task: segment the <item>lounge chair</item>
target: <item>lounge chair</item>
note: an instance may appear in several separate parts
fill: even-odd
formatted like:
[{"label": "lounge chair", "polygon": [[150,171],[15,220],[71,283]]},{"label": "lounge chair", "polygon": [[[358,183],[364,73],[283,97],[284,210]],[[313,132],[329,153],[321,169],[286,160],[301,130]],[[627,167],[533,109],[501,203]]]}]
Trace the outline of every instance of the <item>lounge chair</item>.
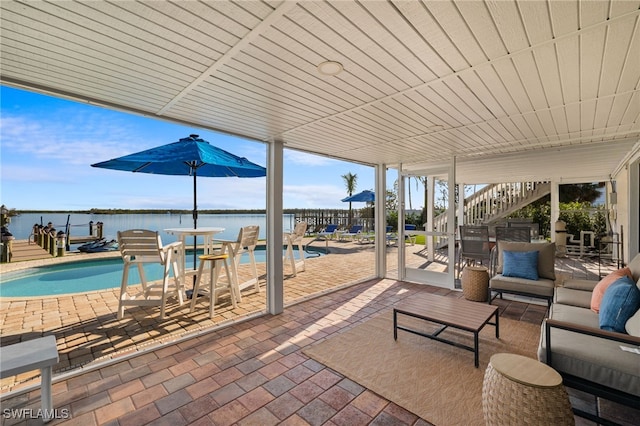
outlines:
[{"label": "lounge chair", "polygon": [[329,224],[321,231],[317,233],[316,238],[322,238],[326,240],[333,239],[336,237],[336,233],[338,226],[334,224]]},{"label": "lounge chair", "polygon": [[350,239],[354,241],[361,236],[363,227],[363,225],[353,225],[350,229],[345,232],[343,232],[339,233],[339,237],[341,240]]},{"label": "lounge chair", "polygon": [[[160,319],[164,318],[165,313],[166,301],[169,296],[169,279],[171,270],[173,270],[174,280],[174,287],[173,292],[182,306],[184,299],[184,272],[181,267],[182,262],[179,261],[179,256],[182,251],[182,242],[176,242],[163,246],[160,236],[157,231],[135,229],[137,230],[118,231],[117,236],[118,243],[124,264],[120,293],[117,319],[123,318],[125,306],[161,306],[160,313]],[[162,282],[158,284],[151,284],[147,283],[143,265],[146,264],[160,264],[164,266],[164,273]],[[132,265],[137,266],[143,290],[134,296],[129,296],[127,291],[129,270]]]}]

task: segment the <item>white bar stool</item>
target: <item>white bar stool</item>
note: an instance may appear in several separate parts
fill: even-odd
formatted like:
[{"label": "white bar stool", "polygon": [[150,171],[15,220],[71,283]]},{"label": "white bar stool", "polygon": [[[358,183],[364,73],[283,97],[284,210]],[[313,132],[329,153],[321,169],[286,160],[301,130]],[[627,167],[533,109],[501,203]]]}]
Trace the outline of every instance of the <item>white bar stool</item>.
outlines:
[{"label": "white bar stool", "polygon": [[[194,311],[198,296],[208,297],[210,301],[209,312],[213,319],[215,307],[214,306],[217,301],[217,293],[224,290],[229,291],[233,308],[237,308],[237,303],[240,293],[236,282],[235,275],[230,274],[228,259],[230,255],[226,254],[219,254],[203,255],[199,256],[200,264],[197,273],[192,296],[190,311]],[[199,293],[202,277],[207,268],[210,272],[209,288],[207,293],[201,294]],[[220,273],[220,267],[224,267],[226,275],[226,283],[219,283]]]}]

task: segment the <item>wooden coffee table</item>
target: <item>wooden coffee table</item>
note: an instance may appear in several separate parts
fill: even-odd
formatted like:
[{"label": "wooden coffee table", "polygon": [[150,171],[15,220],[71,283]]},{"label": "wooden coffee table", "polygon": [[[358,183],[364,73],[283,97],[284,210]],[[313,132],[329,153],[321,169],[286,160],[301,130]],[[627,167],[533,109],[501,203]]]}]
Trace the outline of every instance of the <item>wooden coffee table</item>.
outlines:
[{"label": "wooden coffee table", "polygon": [[[440,296],[426,293],[401,302],[393,308],[394,340],[397,340],[397,333],[398,329],[416,334],[474,352],[475,358],[475,367],[479,368],[479,333],[486,324],[494,325],[496,338],[499,338],[499,322],[498,307],[486,304],[472,302],[451,297]],[[438,330],[430,334],[406,327],[397,324],[399,314],[443,325]],[[472,332],[474,336],[474,347],[469,346],[443,338],[439,336],[449,326],[460,330]],[[490,322],[491,317],[495,317],[495,322]]]}]

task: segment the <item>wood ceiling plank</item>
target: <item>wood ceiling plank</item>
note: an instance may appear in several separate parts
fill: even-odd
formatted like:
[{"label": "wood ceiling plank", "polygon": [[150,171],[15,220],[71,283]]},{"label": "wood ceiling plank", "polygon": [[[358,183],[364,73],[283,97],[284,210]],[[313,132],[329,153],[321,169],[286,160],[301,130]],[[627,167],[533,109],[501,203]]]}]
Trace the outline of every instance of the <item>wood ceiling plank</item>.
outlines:
[{"label": "wood ceiling plank", "polygon": [[[486,120],[491,120],[495,117],[482,101],[483,97],[471,90],[469,86],[465,84],[461,77],[452,77],[444,80],[443,83],[460,99],[465,103],[468,107],[479,119],[473,121]],[[480,87],[482,93],[486,94],[484,87]],[[472,72],[465,75],[474,75]],[[491,100],[493,96],[489,96],[488,99]],[[476,84],[478,81],[476,78]]]},{"label": "wood ceiling plank", "polygon": [[[197,43],[181,35],[175,25],[162,31],[162,27],[174,22],[167,17],[158,25],[150,21],[143,21],[135,25],[124,21],[121,15],[129,16],[119,8],[113,10],[114,16],[94,8],[98,6],[109,7],[108,3],[97,2],[93,3],[54,2],[42,7],[46,14],[48,19],[62,19],[68,23],[72,22],[80,28],[91,28],[89,33],[83,32],[81,36],[101,45],[110,46],[121,51],[137,51],[133,53],[145,58],[145,54],[151,58],[163,58],[166,62],[166,66],[173,66],[177,63],[189,63],[192,68],[204,69],[206,64],[202,61],[206,58],[199,51],[210,49],[205,44],[215,44],[211,38],[205,42]],[[139,24],[146,23],[153,27],[154,33],[147,31]],[[212,55],[219,56],[219,54],[211,51]],[[202,35],[198,39],[203,40]]]},{"label": "wood ceiling plank", "polygon": [[558,106],[560,107],[551,108],[549,111],[553,120],[556,130],[558,134],[567,134],[569,131],[566,113],[566,110],[564,106]]},{"label": "wood ceiling plank", "polygon": [[560,40],[557,43],[557,54],[562,85],[562,90],[564,102],[566,104],[574,103],[580,101],[580,95],[579,78],[576,77],[580,75],[579,64],[579,45],[577,37],[573,37]]},{"label": "wood ceiling plank", "polygon": [[489,114],[495,118],[506,114],[500,103],[486,85],[474,69],[474,72],[461,74],[459,77],[462,81],[477,98],[478,102],[482,102],[483,107],[487,109]]},{"label": "wood ceiling plank", "polygon": [[609,16],[609,9],[611,6],[611,1],[591,1],[587,2],[581,2],[579,5],[579,20],[581,28],[585,28],[603,21],[607,20]]},{"label": "wood ceiling plank", "polygon": [[338,76],[329,76],[325,77],[315,70],[315,65],[294,54],[291,50],[263,38],[236,56],[229,66],[241,72],[247,73],[257,78],[259,74],[264,83],[284,91],[294,93],[303,92],[307,95],[300,95],[318,103],[321,108],[332,111],[333,113],[375,100],[374,95],[380,95],[380,92],[374,93],[366,93],[370,86],[362,88],[348,82],[349,73],[343,73]]},{"label": "wood ceiling plank", "polygon": [[551,112],[548,110],[544,110],[536,112],[537,119],[540,124],[545,135],[549,136],[552,139],[557,139],[557,132]]},{"label": "wood ceiling plank", "polygon": [[494,64],[494,67],[504,86],[508,91],[512,100],[516,103],[517,107],[519,113],[525,113],[533,110],[533,106],[524,86],[523,85],[517,70],[512,61],[501,61]]},{"label": "wood ceiling plank", "polygon": [[[322,39],[326,42],[332,44],[332,38],[337,36],[345,42],[341,51],[343,58],[349,58],[353,61],[367,67],[379,76],[396,91],[408,89],[412,85],[405,80],[406,74],[398,73],[401,66],[390,54],[379,47],[367,32],[366,28],[361,28],[356,25],[358,20],[367,15],[364,9],[361,13],[349,17],[348,19],[335,9],[333,4],[317,2],[305,2],[300,4],[299,9],[303,8],[313,16],[312,22],[305,22],[305,27],[313,34],[322,34]],[[332,23],[330,30],[318,19],[318,15]],[[340,61],[341,59],[327,58]],[[336,3],[337,8],[341,3]]]},{"label": "wood ceiling plank", "polygon": [[538,110],[546,108],[549,106],[540,78],[540,73],[532,52],[528,52],[524,54],[515,55],[513,58],[513,64],[517,71],[520,80],[524,86],[528,98],[534,110]]},{"label": "wood ceiling plank", "polygon": [[437,2],[429,2],[425,3],[431,14],[444,30],[447,36],[464,57],[466,62],[472,66],[487,62],[488,58],[472,32],[452,2],[435,1]]},{"label": "wood ceiling plank", "polygon": [[468,67],[468,63],[458,48],[448,36],[440,24],[433,15],[427,8],[423,2],[399,1],[393,2],[421,36],[430,45],[431,49],[424,52],[425,60],[432,65],[432,70],[441,77],[445,75],[449,75],[452,71],[459,71]]},{"label": "wood ceiling plank", "polygon": [[628,123],[632,125],[632,128],[636,128],[636,131],[640,131],[640,93],[634,92],[629,100],[629,107],[625,112],[622,121],[624,123]]},{"label": "wood ceiling plank", "polygon": [[580,85],[581,99],[593,99],[599,96],[601,80],[610,78],[614,76],[602,76],[602,65],[604,61],[603,55],[606,36],[606,28],[597,28],[593,30],[585,32],[581,37],[580,41],[581,73]]},{"label": "wood ceiling plank", "polygon": [[549,12],[552,24],[553,36],[557,38],[564,35],[572,33],[580,28],[579,18],[579,9],[578,2],[564,1],[555,1],[553,2],[549,2]]},{"label": "wood ceiling plank", "polygon": [[517,4],[525,30],[527,39],[531,45],[537,45],[553,38],[549,9],[547,2],[537,1],[520,1]]},{"label": "wood ceiling plank", "polygon": [[518,114],[520,112],[510,93],[507,89],[504,82],[500,77],[494,65],[490,67],[484,67],[476,69],[475,72],[500,105],[506,115]]},{"label": "wood ceiling plank", "polygon": [[[406,81],[413,86],[438,78],[438,75],[430,67],[423,54],[424,50],[431,48],[415,31],[415,30],[393,4],[389,2],[362,2],[361,6],[369,12],[377,25],[379,25],[387,31],[387,35],[382,35],[375,40],[386,50],[393,55],[395,60],[409,70],[417,79]],[[347,3],[338,3],[339,6]]]},{"label": "wood ceiling plank", "polygon": [[507,54],[508,50],[505,42],[502,38],[494,22],[487,3],[478,1],[464,1],[454,3],[464,19],[489,59],[495,59],[503,56]]},{"label": "wood ceiling plank", "polygon": [[557,53],[554,45],[545,45],[532,50],[538,70],[544,93],[547,102],[550,107],[559,106],[564,104],[562,89],[562,85],[558,67]]},{"label": "wood ceiling plank", "polygon": [[[467,103],[469,94],[462,84],[454,85],[455,88],[460,89],[461,92],[457,92],[450,87],[447,83],[455,83],[455,78],[454,80],[440,81],[435,83],[430,86],[431,91],[432,90],[440,96],[439,104],[446,100],[447,103],[451,105],[450,111],[455,111],[454,117],[460,122],[464,124],[474,123],[481,120],[481,116]],[[479,105],[480,110],[485,108],[481,105]]]},{"label": "wood ceiling plank", "polygon": [[512,53],[530,46],[530,44],[516,3],[512,1],[488,1],[486,2],[492,17],[499,29],[502,40],[505,45],[508,52]]},{"label": "wood ceiling plank", "polygon": [[[146,71],[151,77],[163,74],[169,75],[177,79],[184,79],[197,74],[198,71],[191,66],[187,66],[153,56],[148,52],[130,48],[128,44],[92,33],[91,39],[75,27],[64,28],[69,23],[54,16],[35,11],[27,21],[23,17],[6,10],[3,14],[3,26],[7,26],[6,31],[12,30],[10,26],[21,27],[18,31],[28,36],[33,40],[32,44],[41,46],[45,50],[52,44],[76,52],[78,56],[85,56],[99,63],[110,63],[117,62],[119,67],[124,67],[119,73],[124,74],[128,68],[132,68],[142,72]],[[138,63],[140,58],[145,58],[145,65]],[[43,22],[51,22],[56,25],[49,27]]]},{"label": "wood ceiling plank", "polygon": [[[631,45],[638,46],[637,37],[638,16],[634,19],[630,18],[619,21],[616,26],[609,26],[603,59],[602,74],[607,77],[602,79],[599,95],[602,96],[612,94],[617,92],[620,79],[623,72],[623,68],[627,61],[639,61],[637,51],[629,57],[625,54]],[[634,34],[636,39],[635,43],[633,42]]]}]

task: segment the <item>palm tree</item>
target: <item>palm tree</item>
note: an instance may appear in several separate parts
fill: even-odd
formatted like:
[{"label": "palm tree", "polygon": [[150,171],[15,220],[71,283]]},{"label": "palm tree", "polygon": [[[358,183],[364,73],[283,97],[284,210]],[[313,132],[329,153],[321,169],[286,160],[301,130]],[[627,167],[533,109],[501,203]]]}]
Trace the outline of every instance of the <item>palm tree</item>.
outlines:
[{"label": "palm tree", "polygon": [[[352,196],[356,189],[357,185],[357,174],[353,174],[350,172],[341,176],[344,180],[348,195],[348,196]],[[352,204],[353,203],[349,202],[349,225],[351,225],[352,217]]]}]

